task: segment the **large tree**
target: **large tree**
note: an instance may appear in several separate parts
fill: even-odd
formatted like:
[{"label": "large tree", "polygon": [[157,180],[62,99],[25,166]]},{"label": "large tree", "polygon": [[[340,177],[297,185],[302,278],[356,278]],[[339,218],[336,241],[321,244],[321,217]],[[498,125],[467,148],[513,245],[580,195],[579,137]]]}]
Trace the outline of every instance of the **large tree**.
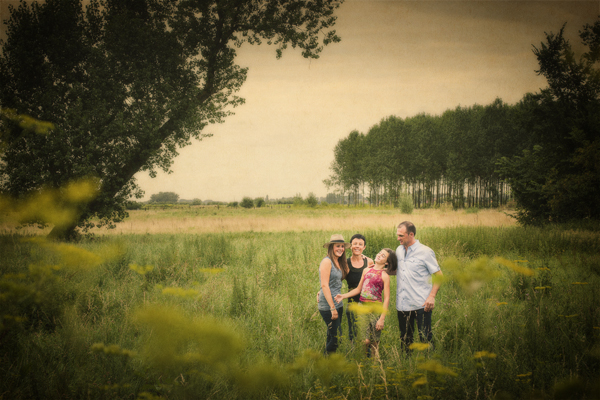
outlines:
[{"label": "large tree", "polygon": [[179,200],[179,195],[173,192],[160,192],[157,194],[152,194],[150,199],[150,203],[177,203]]},{"label": "large tree", "polygon": [[502,159],[500,166],[501,171],[511,185],[519,207],[518,219],[525,224],[541,224],[551,221],[558,222],[585,218],[599,220],[600,216],[600,115],[600,71],[597,66],[600,59],[600,19],[592,25],[586,25],[579,35],[587,49],[578,59],[569,42],[564,37],[564,27],[556,34],[547,34],[546,41],[534,49],[540,68],[537,72],[548,80],[548,87],[539,93],[527,95],[519,105],[521,112],[519,123],[527,136],[527,146],[521,155]]},{"label": "large tree", "polygon": [[76,179],[91,177],[99,179],[99,194],[92,202],[80,207],[78,218],[70,226],[52,230],[51,236],[67,237],[79,227],[89,227],[91,217],[98,217],[102,226],[126,217],[125,200],[141,193],[133,177],[139,171],[147,171],[153,176],[158,168],[168,172],[179,147],[189,144],[192,138],[202,139],[207,124],[220,122],[243,100],[235,95],[246,78],[246,69],[235,64],[236,49],[244,43],[259,44],[263,41],[276,45],[277,58],[289,46],[300,48],[304,57],[317,58],[325,45],[340,40],[331,28],[335,22],[334,11],[343,0],[91,0],[85,8],[81,0],[48,0],[43,3],[22,3],[17,9],[11,8],[0,63],[0,107],[55,124],[48,135],[35,135],[9,124],[8,146],[0,164],[0,191],[20,198],[46,187],[59,188]]}]

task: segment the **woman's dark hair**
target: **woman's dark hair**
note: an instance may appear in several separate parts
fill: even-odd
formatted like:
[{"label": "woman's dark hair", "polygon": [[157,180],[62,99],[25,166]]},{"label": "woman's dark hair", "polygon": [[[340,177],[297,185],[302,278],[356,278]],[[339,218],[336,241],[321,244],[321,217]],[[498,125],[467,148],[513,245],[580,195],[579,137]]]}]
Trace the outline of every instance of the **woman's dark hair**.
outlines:
[{"label": "woman's dark hair", "polygon": [[394,250],[387,248],[382,249],[386,251],[389,253],[387,260],[387,271],[393,272],[397,270],[398,262],[397,256]]},{"label": "woman's dark hair", "polygon": [[363,240],[363,241],[366,247],[366,239],[362,234],[358,234],[358,233],[351,237],[350,244],[355,239],[359,239]]},{"label": "woman's dark hair", "polygon": [[[346,255],[345,251],[339,259],[338,257],[338,265],[340,266],[342,273],[342,280],[344,280],[349,272],[349,268],[347,262]],[[330,243],[328,247],[327,256],[332,260],[336,259],[333,251],[334,245],[337,243]]]}]

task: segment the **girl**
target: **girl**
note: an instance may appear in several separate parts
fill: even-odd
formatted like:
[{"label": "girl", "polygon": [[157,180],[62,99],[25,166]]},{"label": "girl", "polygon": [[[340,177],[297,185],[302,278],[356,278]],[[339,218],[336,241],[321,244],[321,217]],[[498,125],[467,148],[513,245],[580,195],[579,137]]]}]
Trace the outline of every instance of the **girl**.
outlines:
[{"label": "girl", "polygon": [[371,353],[371,347],[378,358],[378,347],[382,330],[384,326],[385,317],[388,311],[390,291],[390,278],[386,271],[396,271],[398,263],[396,255],[394,251],[388,248],[384,248],[375,256],[375,265],[365,270],[357,287],[348,293],[335,296],[335,301],[341,302],[344,298],[348,298],[356,295],[360,293],[360,303],[370,305],[372,310],[375,308],[383,311],[380,315],[372,311],[368,313],[368,320],[365,343],[367,358]]},{"label": "girl", "polygon": [[319,273],[321,288],[318,297],[318,309],[323,319],[327,326],[327,334],[325,352],[327,354],[335,352],[338,347],[338,339],[342,334],[341,324],[343,309],[343,302],[334,300],[335,297],[341,293],[342,281],[346,276],[348,272],[348,268],[345,255],[346,249],[350,247],[350,244],[345,242],[342,235],[337,234],[332,236],[329,242],[322,246],[328,249],[327,255],[321,262],[319,268]]}]

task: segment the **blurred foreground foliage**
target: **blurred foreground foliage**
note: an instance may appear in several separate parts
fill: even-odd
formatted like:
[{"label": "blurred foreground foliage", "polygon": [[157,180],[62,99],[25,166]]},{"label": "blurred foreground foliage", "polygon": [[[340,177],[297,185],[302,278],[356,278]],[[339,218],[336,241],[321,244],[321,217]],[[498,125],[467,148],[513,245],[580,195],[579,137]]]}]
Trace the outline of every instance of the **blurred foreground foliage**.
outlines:
[{"label": "blurred foreground foliage", "polygon": [[[277,398],[360,399],[399,398],[409,399],[518,398],[595,398],[600,368],[600,313],[598,309],[600,277],[600,233],[570,226],[569,230],[520,228],[472,228],[420,229],[420,239],[435,248],[444,272],[434,314],[435,345],[415,343],[408,354],[400,349],[396,314],[391,312],[381,339],[380,359],[364,359],[360,344],[343,341],[338,355],[322,357],[325,328],[313,301],[318,285],[316,268],[323,255],[321,243],[331,232],[238,233],[203,235],[119,235],[83,240],[76,245],[17,235],[0,235],[0,310],[0,393],[8,398],[163,398],[168,399],[209,398],[248,399]],[[372,257],[382,247],[395,247],[393,232],[365,231],[369,245],[365,253]],[[56,212],[47,215],[71,215],[67,207],[78,206],[76,201],[55,203]],[[16,214],[19,207],[5,199],[4,204]],[[87,187],[85,183],[73,183],[72,188]],[[89,196],[65,196],[85,201]],[[51,209],[44,201],[37,207]]]}]

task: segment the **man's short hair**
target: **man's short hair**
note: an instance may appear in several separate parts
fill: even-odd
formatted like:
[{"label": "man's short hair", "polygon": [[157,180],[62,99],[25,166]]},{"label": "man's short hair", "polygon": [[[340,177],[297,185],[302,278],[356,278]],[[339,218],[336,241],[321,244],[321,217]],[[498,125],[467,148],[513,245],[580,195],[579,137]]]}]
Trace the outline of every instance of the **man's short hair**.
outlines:
[{"label": "man's short hair", "polygon": [[412,222],[408,221],[404,221],[400,223],[397,228],[399,228],[402,226],[404,226],[406,230],[407,234],[414,233],[412,234],[416,236],[416,228],[414,224]]}]

